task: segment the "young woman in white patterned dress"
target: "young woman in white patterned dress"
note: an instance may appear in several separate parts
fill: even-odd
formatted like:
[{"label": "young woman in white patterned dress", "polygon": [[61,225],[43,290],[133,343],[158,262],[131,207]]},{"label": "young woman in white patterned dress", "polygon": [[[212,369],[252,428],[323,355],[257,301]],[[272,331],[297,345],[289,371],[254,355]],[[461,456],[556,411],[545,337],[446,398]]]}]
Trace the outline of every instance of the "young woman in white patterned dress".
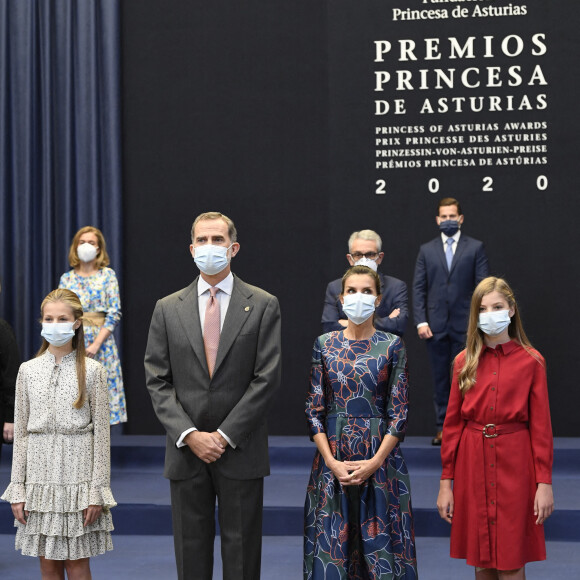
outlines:
[{"label": "young woman in white patterned dress", "polygon": [[25,555],[39,557],[42,579],[64,579],[66,573],[69,580],[86,580],[91,578],[89,557],[112,549],[111,532],[113,525],[109,509],[116,505],[110,487],[110,458],[109,415],[106,374],[101,364],[86,357],[82,321],[83,311],[78,296],[68,289],[58,289],[50,293],[42,302],[41,313],[43,343],[36,357],[20,366],[16,387],[13,464],[10,484],[1,498],[10,503],[15,517],[16,547]]}]

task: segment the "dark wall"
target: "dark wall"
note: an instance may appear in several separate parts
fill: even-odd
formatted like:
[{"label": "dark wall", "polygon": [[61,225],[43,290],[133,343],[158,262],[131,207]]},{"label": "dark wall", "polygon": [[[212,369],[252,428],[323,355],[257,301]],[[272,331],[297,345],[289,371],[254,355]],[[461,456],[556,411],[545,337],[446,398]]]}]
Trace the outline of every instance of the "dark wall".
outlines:
[{"label": "dark wall", "polygon": [[189,284],[198,271],[189,253],[191,223],[198,213],[213,210],[223,211],[236,222],[241,248],[232,269],[243,279],[280,297],[284,326],[284,385],[277,397],[271,420],[272,433],[304,433],[302,406],[308,377],[311,345],[319,330],[321,292],[330,271],[327,213],[326,77],[325,12],[324,3],[279,0],[234,2],[127,0],[123,3],[123,43],[124,89],[123,94],[126,239],[124,302],[125,355],[124,364],[128,394],[129,430],[133,433],[161,432],[144,385],[143,358],[150,317],[156,300]]},{"label": "dark wall", "polygon": [[[156,300],[189,284],[197,272],[188,250],[190,225],[196,215],[212,209],[224,212],[237,222],[241,250],[232,267],[241,278],[279,296],[283,318],[283,384],[271,412],[270,431],[274,434],[305,434],[303,407],[313,338],[318,334],[325,284],[345,271],[346,240],[353,230],[371,227],[383,236],[386,255],[382,270],[411,283],[418,246],[436,235],[434,217],[437,198],[450,194],[460,198],[466,216],[465,233],[485,241],[493,273],[506,276],[516,289],[527,333],[548,361],[554,431],[559,435],[579,435],[576,415],[580,400],[575,378],[580,374],[573,320],[580,283],[576,221],[580,206],[569,168],[575,164],[574,130],[559,132],[566,146],[549,175],[550,189],[542,193],[515,172],[501,170],[495,191],[484,194],[463,186],[473,177],[469,169],[436,172],[443,188],[437,196],[410,180],[401,180],[396,195],[369,196],[368,152],[359,150],[357,133],[367,129],[357,115],[361,105],[357,91],[366,78],[350,74],[349,66],[358,66],[348,47],[362,24],[355,19],[331,20],[333,10],[320,0],[225,2],[125,0],[123,7],[125,257],[124,288],[124,360],[131,433],[161,432],[144,385],[143,358],[150,316]],[[412,388],[410,434],[430,434],[433,427],[430,378],[425,350],[410,322],[406,336]],[[571,79],[566,86],[551,86],[550,122],[574,117],[578,81]],[[338,102],[332,93],[347,78],[353,79],[351,92]],[[562,38],[561,46],[570,50],[578,41]]]}]

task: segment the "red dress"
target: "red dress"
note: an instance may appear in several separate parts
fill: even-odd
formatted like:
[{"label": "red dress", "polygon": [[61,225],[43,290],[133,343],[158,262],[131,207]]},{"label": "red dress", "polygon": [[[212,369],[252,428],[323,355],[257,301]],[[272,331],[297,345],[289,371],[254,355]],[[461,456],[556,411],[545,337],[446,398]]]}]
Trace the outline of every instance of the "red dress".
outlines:
[{"label": "red dress", "polygon": [[[480,356],[475,385],[462,397],[458,387],[458,373],[464,363],[466,351],[461,352],[456,361],[443,434],[441,453],[443,469],[441,479],[452,479],[455,505],[451,534],[451,557],[466,559],[469,565],[504,570],[520,569],[526,562],[544,560],[546,556],[543,525],[536,525],[533,507],[537,483],[551,483],[553,444],[544,358],[536,351],[532,351],[537,359],[514,340],[494,348],[484,347]],[[502,425],[505,431],[494,438],[485,438],[480,427],[488,424]],[[490,426],[487,435],[495,433]]]}]

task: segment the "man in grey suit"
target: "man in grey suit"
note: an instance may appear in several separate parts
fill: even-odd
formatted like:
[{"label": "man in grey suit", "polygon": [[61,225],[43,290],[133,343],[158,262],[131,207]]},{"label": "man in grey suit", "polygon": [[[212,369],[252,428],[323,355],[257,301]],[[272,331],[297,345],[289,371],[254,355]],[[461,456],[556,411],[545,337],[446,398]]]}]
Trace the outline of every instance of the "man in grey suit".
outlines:
[{"label": "man in grey suit", "polygon": [[245,283],[231,273],[230,262],[240,249],[234,223],[222,213],[210,212],[199,215],[193,223],[190,251],[201,273],[188,287],[158,301],[152,317],[145,358],[147,384],[156,414],[167,432],[164,476],[170,479],[174,541],[179,580],[211,580],[213,571],[214,513],[217,496],[224,580],[255,580],[260,579],[263,481],[269,470],[266,415],[273,393],[280,383],[281,365],[280,311],[277,299],[263,290]]}]

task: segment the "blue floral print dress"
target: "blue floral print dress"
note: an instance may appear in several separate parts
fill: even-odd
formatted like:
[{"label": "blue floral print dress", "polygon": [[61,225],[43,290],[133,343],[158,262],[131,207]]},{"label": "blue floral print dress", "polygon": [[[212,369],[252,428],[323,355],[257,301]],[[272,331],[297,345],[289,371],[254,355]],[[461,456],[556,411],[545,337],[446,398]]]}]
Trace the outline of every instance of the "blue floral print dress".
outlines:
[{"label": "blue floral print dress", "polygon": [[[409,476],[401,450],[397,444],[380,468],[360,486],[341,486],[317,450],[308,485],[305,506],[304,580],[375,580],[400,579],[413,580],[417,578],[415,546]],[[368,460],[376,454],[386,433],[403,440],[407,422],[408,396],[407,367],[405,349],[401,338],[378,330],[369,340],[347,340],[341,330],[320,336],[314,343],[310,387],[306,405],[306,412],[311,437],[320,433],[326,433],[333,456],[342,461]]]},{"label": "blue floral print dress", "polygon": [[[59,288],[65,288],[74,292],[78,295],[85,312],[105,313],[104,327],[112,333],[117,325],[121,318],[121,306],[118,282],[114,270],[105,266],[96,273],[90,276],[82,276],[72,270],[62,275],[59,284]],[[127,421],[127,415],[122,373],[119,355],[114,336],[111,334],[103,344],[94,359],[103,365],[107,371],[110,415],[110,424],[112,425]],[[100,330],[100,326],[90,325],[84,325],[85,345],[89,346],[96,338]]]}]

